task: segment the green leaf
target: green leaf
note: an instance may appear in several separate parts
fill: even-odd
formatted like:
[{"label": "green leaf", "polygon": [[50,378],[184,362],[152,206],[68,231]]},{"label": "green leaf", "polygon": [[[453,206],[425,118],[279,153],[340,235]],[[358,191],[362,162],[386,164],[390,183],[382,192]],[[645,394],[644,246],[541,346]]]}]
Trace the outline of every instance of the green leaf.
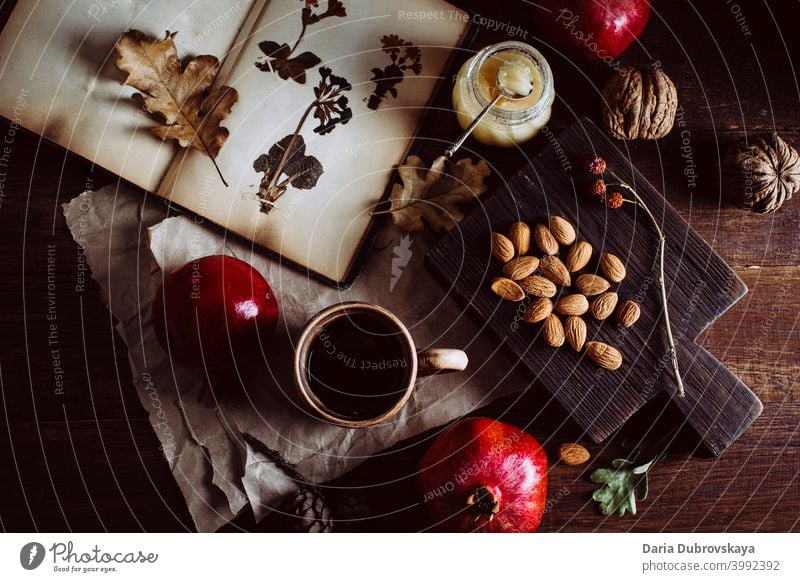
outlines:
[{"label": "green leaf", "polygon": [[648,473],[654,464],[656,459],[644,464],[636,466],[633,462],[626,459],[616,459],[612,461],[613,469],[603,468],[597,469],[591,473],[590,478],[594,483],[602,484],[602,486],[594,491],[592,497],[599,504],[601,512],[606,516],[616,513],[620,516],[624,516],[626,511],[635,516],[637,510],[636,502],[646,499],[648,492]]},{"label": "green leaf", "polygon": [[613,478],[614,474],[613,470],[601,468],[596,470],[591,474],[590,478],[593,482],[598,483],[607,483]]}]

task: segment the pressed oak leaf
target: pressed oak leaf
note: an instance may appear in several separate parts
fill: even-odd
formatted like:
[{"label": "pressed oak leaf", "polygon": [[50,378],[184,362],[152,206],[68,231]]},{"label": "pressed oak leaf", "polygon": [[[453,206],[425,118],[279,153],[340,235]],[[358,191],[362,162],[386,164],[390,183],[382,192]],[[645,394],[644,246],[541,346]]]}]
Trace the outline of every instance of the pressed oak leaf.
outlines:
[{"label": "pressed oak leaf", "polygon": [[484,183],[491,171],[484,160],[474,163],[467,157],[454,164],[445,156],[441,156],[435,160],[429,170],[418,156],[412,155],[397,169],[403,184],[395,184],[391,194],[391,212],[394,223],[400,228],[406,231],[422,231],[426,223],[435,231],[450,231],[464,216],[462,207],[472,202],[484,193],[488,187]]},{"label": "pressed oak leaf", "polygon": [[163,118],[163,124],[150,129],[154,134],[163,139],[175,139],[183,147],[193,147],[210,158],[219,172],[215,159],[228,136],[228,130],[220,125],[238,99],[238,93],[232,87],[222,86],[212,90],[211,86],[219,69],[219,59],[210,55],[196,56],[182,68],[174,42],[175,33],[167,32],[164,39],[158,41],[137,30],[128,30],[117,42],[115,48],[119,56],[115,63],[118,68],[129,75],[124,82],[141,92],[140,97],[146,110]]}]

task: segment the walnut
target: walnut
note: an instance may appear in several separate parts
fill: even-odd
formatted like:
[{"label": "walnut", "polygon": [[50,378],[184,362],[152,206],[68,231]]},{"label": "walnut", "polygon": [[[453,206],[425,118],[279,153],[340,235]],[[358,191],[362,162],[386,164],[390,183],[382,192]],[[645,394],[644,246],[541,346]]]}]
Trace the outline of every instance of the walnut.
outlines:
[{"label": "walnut", "polygon": [[726,153],[723,168],[724,191],[727,197],[740,206],[759,213],[773,212],[800,189],[800,158],[797,151],[774,132],[773,134],[757,136],[745,143],[735,145]]},{"label": "walnut", "polygon": [[628,140],[639,139],[647,140],[663,138],[673,127],[677,106],[677,94],[675,86],[668,76],[659,68],[638,69],[631,67],[626,67],[612,75],[603,89],[602,123],[608,134],[615,138]]}]

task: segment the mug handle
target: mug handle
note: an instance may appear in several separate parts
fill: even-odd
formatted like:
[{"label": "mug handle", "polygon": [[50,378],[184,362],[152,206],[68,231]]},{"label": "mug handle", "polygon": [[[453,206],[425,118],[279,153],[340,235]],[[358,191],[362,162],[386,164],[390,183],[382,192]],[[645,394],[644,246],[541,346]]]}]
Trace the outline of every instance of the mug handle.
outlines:
[{"label": "mug handle", "polygon": [[464,351],[456,349],[440,348],[431,348],[423,350],[418,353],[418,376],[426,376],[440,371],[447,372],[461,371],[465,370],[468,364],[468,356]]}]

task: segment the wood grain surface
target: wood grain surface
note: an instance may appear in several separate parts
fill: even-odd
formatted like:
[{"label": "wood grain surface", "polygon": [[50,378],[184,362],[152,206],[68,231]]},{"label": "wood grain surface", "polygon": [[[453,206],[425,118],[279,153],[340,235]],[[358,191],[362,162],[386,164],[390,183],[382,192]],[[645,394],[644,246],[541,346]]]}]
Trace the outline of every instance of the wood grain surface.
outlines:
[{"label": "wood grain surface", "polygon": [[[704,456],[693,434],[680,433],[673,439],[669,456],[652,470],[651,495],[635,516],[603,517],[591,501],[590,471],[628,453],[638,444],[670,433],[683,417],[666,396],[657,395],[602,445],[585,441],[594,458],[581,467],[551,467],[549,503],[540,531],[796,531],[800,529],[800,401],[797,394],[800,375],[800,200],[792,200],[775,215],[756,216],[728,206],[719,184],[719,159],[728,146],[748,134],[773,130],[800,146],[797,70],[789,55],[800,54],[800,39],[794,29],[800,13],[797,2],[737,1],[751,30],[745,35],[724,1],[653,0],[654,11],[646,30],[622,60],[640,65],[658,59],[678,87],[683,125],[659,142],[615,143],[691,227],[733,268],[750,292],[700,335],[697,343],[726,365],[764,402],[764,413],[719,458]],[[191,531],[191,520],[131,384],[125,347],[116,335],[97,286],[89,279],[78,291],[80,254],[64,223],[59,206],[84,189],[114,182],[114,178],[33,136],[15,132],[5,173],[0,208],[0,466],[4,478],[0,498],[0,529],[10,531]],[[417,531],[429,524],[414,492],[411,474],[436,431],[431,431],[373,458],[324,489],[334,504],[360,507],[366,517],[341,526],[358,531]],[[581,439],[582,432],[539,385],[518,396],[506,398],[479,412],[526,428],[543,443],[552,462],[560,443]],[[579,67],[544,45],[556,79],[557,99],[549,128],[554,134],[585,115],[597,122],[602,87],[609,69]],[[465,152],[486,158],[494,169],[490,190],[496,190],[549,142],[542,134],[519,150],[500,151],[467,142]],[[520,0],[490,3],[479,0],[460,0],[456,3],[488,18],[521,26],[527,41],[542,47],[535,34],[536,8]],[[458,132],[445,87],[421,133],[427,156],[437,155]],[[64,387],[63,395],[54,393],[47,299],[48,275],[55,287]],[[245,514],[227,529],[273,531],[287,527],[281,520],[269,518],[257,525]],[[476,47],[509,38],[481,26]],[[14,3],[2,3],[0,23],[4,22]],[[9,135],[8,123],[0,125],[0,140]],[[48,274],[48,252],[56,258]],[[436,236],[420,239],[434,245]]]},{"label": "wood grain surface", "polygon": [[[497,192],[439,242],[426,256],[429,265],[451,294],[471,310],[484,331],[493,334],[557,400],[588,437],[598,442],[608,437],[659,390],[668,393],[711,453],[719,454],[745,430],[761,412],[762,404],[747,387],[706,350],[694,344],[698,335],[747,293],[744,283],[706,242],[689,226],[590,120],[585,117],[551,138],[551,142]],[[626,265],[627,277],[619,284],[611,285],[623,301],[631,298],[639,303],[643,313],[637,324],[628,330],[617,325],[613,317],[600,323],[587,314],[588,341],[601,341],[619,348],[623,355],[623,367],[613,372],[603,370],[565,344],[559,349],[549,348],[542,339],[542,326],[526,324],[522,318],[531,298],[517,303],[501,300],[487,288],[490,280],[501,274],[501,264],[490,255],[491,232],[507,233],[510,225],[518,221],[547,225],[551,216],[562,216],[576,226],[579,240],[586,240],[595,251],[587,267],[572,275],[573,285],[579,274],[603,275],[598,262],[600,253],[615,253]],[[681,398],[671,366],[659,286],[658,233],[642,211],[629,205],[611,211],[581,191],[584,186],[579,160],[591,152],[603,156],[610,172],[632,186],[656,218],[666,239],[664,267],[669,309],[686,395]],[[576,290],[574,286],[560,289],[553,301]],[[565,262],[568,247],[562,246],[558,255]]]}]

